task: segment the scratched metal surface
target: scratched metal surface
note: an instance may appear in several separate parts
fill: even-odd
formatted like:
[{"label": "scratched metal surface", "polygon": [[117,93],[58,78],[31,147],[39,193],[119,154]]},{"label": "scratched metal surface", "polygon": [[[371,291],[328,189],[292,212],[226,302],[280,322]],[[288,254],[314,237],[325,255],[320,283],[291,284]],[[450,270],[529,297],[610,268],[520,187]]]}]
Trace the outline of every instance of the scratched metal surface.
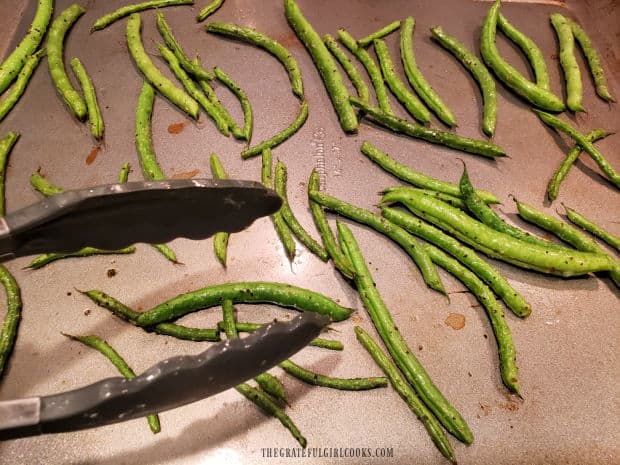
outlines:
[{"label": "scratched metal surface", "polygon": [[[500,382],[495,345],[488,322],[472,296],[456,281],[441,271],[451,302],[427,289],[409,259],[393,244],[369,230],[352,225],[379,287],[403,334],[442,391],[464,415],[475,435],[475,443],[468,448],[452,440],[460,464],[620,464],[617,440],[619,433],[618,291],[607,280],[546,277],[492,261],[533,306],[533,314],[525,321],[506,315],[516,343],[524,401],[510,397]],[[293,359],[327,375],[350,377],[380,373],[354,339],[353,323],[373,329],[354,291],[331,269],[302,248],[290,266],[268,219],[263,219],[230,239],[228,269],[223,269],[214,258],[211,240],[196,242],[180,239],[171,243],[184,266],[173,266],[145,244],[133,255],[59,261],[39,271],[24,271],[28,257],[7,263],[22,287],[25,311],[15,352],[0,387],[0,399],[54,393],[117,374],[100,355],[65,339],[60,332],[105,336],[139,373],[163,357],[202,351],[206,345],[147,334],[110,316],[78,294],[75,289],[99,288],[140,309],[201,286],[235,280],[274,280],[305,286],[359,309],[351,321],[337,324],[332,335],[346,343],[342,354],[308,347]],[[213,20],[237,22],[264,31],[289,48],[302,68],[311,115],[301,132],[273,152],[289,166],[289,198],[302,223],[312,229],[305,193],[307,178],[313,166],[320,170],[325,191],[371,209],[379,190],[397,182],[359,154],[360,141],[369,140],[399,159],[433,176],[456,182],[461,170],[460,158],[466,159],[474,183],[498,194],[508,218],[519,224],[509,193],[553,214],[556,207],[543,202],[546,184],[569,144],[542,126],[523,103],[499,86],[499,115],[496,140],[512,157],[494,162],[395,136],[364,123],[355,137],[342,134],[319,78],[307,54],[286,23],[280,1],[228,0]],[[95,81],[106,124],[105,146],[90,166],[85,161],[93,146],[87,126],[76,122],[62,105],[43,62],[18,107],[0,125],[0,133],[16,129],[23,134],[13,153],[7,175],[7,200],[9,212],[39,199],[27,184],[29,175],[40,167],[50,181],[71,188],[112,181],[125,160],[133,164],[132,180],[141,178],[133,142],[134,108],[142,80],[126,50],[123,20],[90,36],[87,31],[96,18],[126,1],[85,2],[87,11],[68,38],[65,57],[79,56]],[[261,448],[297,447],[289,433],[232,390],[161,415],[162,432],[154,437],[142,419],[89,431],[0,443],[0,464],[107,464],[290,463],[290,459],[264,458]],[[299,463],[444,463],[420,424],[392,390],[348,393],[303,385],[275,370],[289,393],[289,414],[307,437],[311,454],[322,448],[393,448],[393,458],[304,458]],[[451,56],[430,41],[428,27],[439,24],[474,49],[488,3],[463,1],[342,1],[336,8],[330,1],[300,0],[301,8],[321,34],[343,26],[358,37],[408,13],[416,17],[415,48],[420,68],[457,116],[459,134],[482,138],[479,127],[480,97],[474,82]],[[164,13],[187,52],[228,71],[249,94],[256,116],[254,142],[269,136],[290,122],[298,110],[284,71],[274,58],[250,46],[208,35],[193,21],[198,7],[167,8]],[[259,159],[240,161],[241,144],[221,136],[204,115],[194,124],[159,97],[153,124],[155,147],[166,174],[208,176],[208,154],[216,150],[232,177],[259,180]],[[618,3],[601,0],[575,3],[571,9],[541,4],[506,4],[502,11],[541,46],[548,63],[553,91],[562,92],[554,35],[547,16],[558,10],[581,20],[601,51],[613,94],[620,95],[617,35]],[[559,200],[586,213],[613,232],[620,233],[618,193],[599,177],[595,166],[583,157],[564,182]],[[0,51],[11,50],[30,22],[35,3],[0,0]],[[583,67],[585,114],[569,118],[585,131],[600,126],[617,131],[620,111],[596,98],[590,78]],[[287,314],[265,306],[239,306],[240,320],[262,320]],[[155,56],[157,37],[153,12],[144,13],[144,42],[160,68],[166,68]],[[598,144],[614,165],[620,166],[620,138],[613,136]],[[523,58],[502,37],[499,48],[521,71],[528,72]],[[196,325],[214,325],[218,311],[190,315],[184,322]],[[451,313],[464,315],[465,327],[456,331],[445,323]],[[221,99],[240,117],[236,101],[220,88]],[[393,54],[397,53],[396,35],[387,39]],[[59,0],[56,12],[70,4]]]}]

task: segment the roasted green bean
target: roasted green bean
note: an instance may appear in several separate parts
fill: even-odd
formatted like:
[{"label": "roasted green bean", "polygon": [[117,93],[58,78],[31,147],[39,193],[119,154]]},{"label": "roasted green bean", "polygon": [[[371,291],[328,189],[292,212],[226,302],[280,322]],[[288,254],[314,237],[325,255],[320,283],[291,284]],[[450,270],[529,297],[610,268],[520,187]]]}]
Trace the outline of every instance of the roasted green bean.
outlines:
[{"label": "roasted green bean", "polygon": [[202,9],[197,16],[197,21],[200,22],[204,20],[209,16],[217,11],[221,7],[225,0],[213,0]]},{"label": "roasted green bean", "polygon": [[100,140],[103,138],[104,130],[104,123],[98,103],[94,86],[90,77],[87,73],[85,68],[77,57],[74,57],[70,62],[71,67],[81,86],[86,106],[92,135],[96,140]]},{"label": "roasted green bean", "polygon": [[38,170],[32,174],[30,178],[30,183],[33,188],[45,196],[52,196],[64,192],[63,188],[53,185],[48,181],[41,175],[39,170]]},{"label": "roasted green bean", "polygon": [[54,261],[67,258],[80,257],[84,257],[96,255],[127,254],[131,254],[135,252],[136,248],[133,246],[129,246],[121,249],[108,250],[91,247],[85,247],[75,252],[67,253],[47,253],[39,256],[32,260],[26,267],[29,269],[39,269]]},{"label": "roasted green bean", "polygon": [[457,197],[447,194],[428,189],[423,189],[407,186],[397,185],[382,190],[381,193],[384,194],[395,191],[402,191],[405,193],[411,190],[418,191],[443,201],[454,207],[458,208],[465,211],[467,207],[464,201],[459,197]]},{"label": "roasted green bean", "polygon": [[131,171],[130,164],[127,162],[123,164],[118,177],[118,183],[123,183],[127,182],[129,174]]},{"label": "roasted green bean", "polygon": [[[221,264],[226,268],[227,247],[230,234],[226,232],[219,232],[214,235],[213,242],[214,250],[216,257]],[[228,177],[223,166],[215,153],[212,153],[210,157],[210,167],[214,179],[227,179]]]},{"label": "roasted green bean", "polygon": [[309,371],[289,360],[285,360],[277,365],[292,376],[309,384],[341,390],[356,391],[373,389],[387,386],[387,378],[383,377],[357,378],[335,378],[319,374]]},{"label": "roasted green bean", "polygon": [[381,39],[386,36],[393,32],[399,28],[401,23],[400,20],[395,20],[393,22],[357,41],[358,45],[364,48],[366,48],[373,43],[374,40]]},{"label": "roasted green bean", "polygon": [[23,94],[29,82],[32,75],[37,67],[44,52],[44,50],[39,50],[39,51],[25,58],[23,66],[17,75],[17,79],[13,85],[3,98],[0,101],[0,120],[1,122],[17,103]]},{"label": "roasted green bean", "polygon": [[567,217],[571,222],[601,239],[615,249],[620,252],[620,237],[613,235],[590,220],[575,210],[563,205],[565,209]]},{"label": "roasted green bean", "polygon": [[6,171],[10,154],[16,142],[18,141],[20,134],[10,130],[0,141],[0,218],[4,216],[5,212],[5,185]]},{"label": "roasted green bean", "polygon": [[20,289],[15,279],[9,271],[2,265],[0,265],[0,281],[5,289],[7,300],[7,308],[0,333],[0,378],[1,378],[8,359],[13,349],[15,342],[21,318],[22,304]]},{"label": "roasted green bean", "polygon": [[336,59],[344,70],[356,90],[359,98],[368,103],[369,101],[369,92],[368,88],[355,67],[344,52],[335,39],[331,34],[327,34],[322,38],[327,48]]},{"label": "roasted green bean", "polygon": [[[242,108],[244,119],[244,124],[243,128],[239,128],[235,121],[230,117],[229,125],[232,133],[235,138],[246,140],[249,144],[251,140],[253,129],[253,113],[251,105],[246,93],[233,81],[231,77],[227,75],[224,71],[217,67],[214,68],[214,73],[218,80],[224,84],[238,99]],[[226,112],[225,116],[231,116]]]},{"label": "roasted green bean", "polygon": [[187,5],[192,5],[194,0],[151,0],[144,2],[131,5],[127,5],[101,17],[95,22],[91,28],[91,32],[102,29],[122,18],[148,9],[159,8],[170,6]]},{"label": "roasted green bean", "polygon": [[566,18],[560,14],[557,13],[550,16],[550,20],[558,38],[559,48],[559,56],[560,62],[563,72],[567,90],[567,100],[566,105],[572,112],[585,111],[582,105],[582,84],[580,72],[576,59],[574,51],[574,38],[572,30]]}]

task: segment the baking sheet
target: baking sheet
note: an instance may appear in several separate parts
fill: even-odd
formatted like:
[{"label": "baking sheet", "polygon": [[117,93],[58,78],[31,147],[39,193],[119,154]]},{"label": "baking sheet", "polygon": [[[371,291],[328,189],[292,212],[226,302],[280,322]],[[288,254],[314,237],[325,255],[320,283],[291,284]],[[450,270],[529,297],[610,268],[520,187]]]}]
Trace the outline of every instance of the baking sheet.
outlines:
[{"label": "baking sheet", "polygon": [[[525,321],[506,314],[515,341],[524,401],[509,395],[500,381],[495,343],[485,315],[459,283],[441,271],[451,302],[426,288],[413,264],[393,243],[365,228],[352,224],[378,286],[399,327],[439,388],[464,416],[476,437],[469,448],[452,440],[460,464],[620,464],[617,442],[619,431],[618,292],[608,280],[547,277],[491,261],[532,304],[533,314]],[[24,271],[28,257],[7,263],[21,285],[25,309],[16,348],[0,388],[0,399],[49,394],[116,375],[115,370],[102,356],[63,337],[61,333],[96,334],[107,339],[139,373],[163,357],[203,351],[207,344],[185,342],[146,333],[116,319],[78,294],[75,289],[101,289],[138,309],[145,309],[179,293],[224,281],[267,280],[287,282],[322,292],[359,311],[330,335],[346,343],[341,354],[308,347],[293,359],[311,369],[334,376],[348,377],[380,374],[354,338],[354,322],[375,333],[355,292],[331,269],[302,248],[291,266],[267,218],[230,238],[228,269],[222,268],[213,256],[212,241],[175,240],[172,245],[184,265],[175,267],[147,245],[139,245],[136,254],[59,261],[39,271]],[[499,195],[506,216],[521,227],[509,194],[553,214],[559,203],[544,203],[546,184],[570,144],[544,127],[524,104],[498,84],[499,115],[495,142],[507,150],[511,158],[495,162],[402,138],[362,122],[357,136],[344,136],[309,56],[286,23],[281,1],[228,0],[211,20],[236,22],[266,32],[291,50],[302,70],[311,115],[302,130],[273,153],[289,166],[289,201],[303,224],[313,230],[304,185],[312,168],[318,168],[326,192],[371,209],[380,190],[398,182],[359,154],[360,143],[367,139],[399,160],[433,176],[457,182],[464,158],[474,183]],[[142,178],[133,142],[134,111],[142,80],[126,49],[124,20],[90,36],[88,29],[97,17],[127,2],[120,1],[82,2],[87,10],[68,38],[65,59],[79,56],[95,83],[106,124],[105,145],[91,165],[85,163],[94,145],[86,125],[74,121],[57,95],[43,61],[17,108],[0,125],[0,133],[15,129],[23,134],[12,155],[7,175],[7,210],[12,211],[39,199],[28,183],[29,175],[39,167],[51,182],[67,187],[81,187],[113,181],[123,161],[132,163],[131,179]],[[293,459],[267,457],[264,448],[298,448],[288,432],[232,390],[161,415],[162,432],[154,437],[142,419],[82,432],[0,443],[0,464],[107,464],[290,463]],[[303,463],[444,463],[422,426],[391,389],[351,393],[304,385],[274,369],[289,392],[289,414],[307,438],[311,457],[296,459]],[[322,35],[343,26],[358,38],[408,13],[416,17],[415,48],[418,65],[455,114],[461,135],[481,138],[479,93],[473,80],[449,54],[430,41],[429,27],[439,24],[473,50],[488,3],[464,1],[348,1],[338,2],[299,0],[303,12]],[[194,19],[199,7],[166,8],[165,15],[189,56],[199,54],[206,66],[221,65],[249,94],[256,117],[253,142],[268,137],[294,119],[298,104],[290,92],[286,72],[272,56],[250,46],[208,35]],[[197,176],[209,176],[208,155],[216,150],[232,178],[260,179],[260,159],[240,160],[241,143],[223,137],[203,114],[198,124],[189,121],[162,98],[157,99],[153,124],[154,142],[162,167],[169,176],[198,172]],[[609,0],[569,3],[568,9],[544,4],[504,4],[502,12],[540,45],[548,64],[553,91],[563,92],[555,40],[547,15],[559,11],[580,19],[600,50],[613,95],[620,96],[618,57],[613,46],[618,33],[618,5]],[[598,176],[596,167],[584,156],[563,183],[559,200],[585,213],[616,234],[620,233],[618,193]],[[619,109],[598,99],[580,57],[587,113],[569,118],[584,131],[599,127],[617,130]],[[28,28],[36,3],[0,1],[0,50],[11,50]],[[166,68],[156,53],[157,34],[153,11],[143,14],[143,41],[161,70]],[[317,458],[327,448],[361,448],[393,457]],[[240,320],[262,320],[287,315],[268,306],[238,306]],[[615,167],[620,166],[620,139],[614,135],[597,144]],[[503,37],[498,43],[503,54],[523,72],[529,72],[523,59]],[[211,326],[219,319],[217,310],[187,316],[185,324]],[[236,100],[220,87],[217,92],[236,118],[242,118]],[[450,312],[465,315],[465,326],[457,331],[445,324]],[[397,57],[397,35],[387,38],[392,53]],[[71,4],[58,0],[56,13]]]}]

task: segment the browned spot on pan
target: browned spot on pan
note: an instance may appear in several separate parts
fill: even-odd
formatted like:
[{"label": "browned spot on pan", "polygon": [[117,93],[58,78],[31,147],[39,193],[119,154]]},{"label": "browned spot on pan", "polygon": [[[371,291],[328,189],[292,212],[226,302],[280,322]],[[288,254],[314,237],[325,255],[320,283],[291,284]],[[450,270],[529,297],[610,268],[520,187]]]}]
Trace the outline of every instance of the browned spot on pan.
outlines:
[{"label": "browned spot on pan", "polygon": [[465,325],[465,316],[461,314],[457,313],[450,313],[446,319],[445,324],[455,330],[461,330]]},{"label": "browned spot on pan", "polygon": [[87,165],[91,165],[96,159],[98,155],[101,150],[101,146],[94,146],[88,155],[86,159],[86,163]]},{"label": "browned spot on pan", "polygon": [[169,125],[167,129],[168,133],[173,134],[178,134],[182,132],[184,128],[187,123],[185,122],[180,122],[178,123],[174,123]]},{"label": "browned spot on pan", "polygon": [[274,39],[278,42],[283,46],[288,49],[294,48],[299,46],[300,44],[294,32],[290,32],[290,33],[277,37]]},{"label": "browned spot on pan", "polygon": [[187,172],[183,172],[174,174],[170,177],[173,179],[190,179],[198,175],[199,174],[199,170],[198,169],[194,169],[194,170]]}]

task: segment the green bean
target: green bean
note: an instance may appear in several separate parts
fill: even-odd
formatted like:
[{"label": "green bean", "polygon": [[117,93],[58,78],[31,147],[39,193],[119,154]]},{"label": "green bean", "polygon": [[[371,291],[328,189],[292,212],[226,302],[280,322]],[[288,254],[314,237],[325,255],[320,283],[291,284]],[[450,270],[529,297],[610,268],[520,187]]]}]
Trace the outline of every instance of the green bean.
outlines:
[{"label": "green bean", "polygon": [[374,43],[374,47],[378,58],[382,74],[391,91],[412,117],[423,123],[430,123],[430,113],[416,95],[410,92],[406,87],[395,71],[394,66],[388,48],[384,41],[376,39]]},{"label": "green bean", "polygon": [[182,263],[178,261],[176,253],[166,244],[149,244],[154,248],[168,260],[174,264],[182,264]]},{"label": "green bean", "polygon": [[388,237],[402,247],[412,259],[420,271],[425,282],[430,288],[445,295],[447,294],[435,267],[419,242],[402,228],[392,224],[384,218],[371,212],[357,207],[335,198],[326,194],[317,191],[309,193],[310,199],[331,210],[335,211],[348,218],[371,227],[377,231]]},{"label": "green bean", "polygon": [[506,279],[484,260],[478,256],[474,250],[462,244],[457,240],[435,227],[416,217],[395,209],[382,207],[382,215],[391,222],[443,249],[468,268],[490,287],[506,304],[512,310],[514,314],[522,318],[527,317],[531,312],[531,307],[519,293],[510,285]]},{"label": "green bean", "polygon": [[0,217],[3,217],[5,213],[5,186],[6,168],[7,170],[9,156],[16,142],[18,141],[20,134],[10,130],[0,141]]},{"label": "green bean", "polygon": [[[219,232],[214,235],[213,245],[216,257],[221,264],[226,268],[227,248],[229,237],[229,233],[225,232]],[[210,157],[210,167],[214,179],[227,179],[228,177],[219,159],[215,153],[212,153]]]},{"label": "green bean", "polygon": [[32,174],[30,178],[30,183],[33,188],[45,196],[52,196],[64,192],[63,188],[53,185],[48,181],[41,175],[39,170],[38,170]]},{"label": "green bean", "polygon": [[252,136],[253,126],[253,113],[251,105],[246,93],[222,70],[216,66],[213,71],[218,80],[228,87],[231,92],[238,98],[244,115],[244,124],[243,128],[240,128],[230,116],[229,126],[234,137],[240,139],[250,142]]},{"label": "green bean", "polygon": [[53,0],[38,0],[37,9],[35,15],[27,33],[15,49],[5,60],[0,63],[0,94],[2,94],[17,77],[29,58],[34,55],[36,50],[41,42],[51,19],[53,10]]},{"label": "green bean", "polygon": [[[499,232],[470,217],[465,213],[441,201],[411,191],[406,198],[394,199],[401,202],[416,215],[433,223],[440,228],[466,243],[490,256],[526,269],[530,269],[544,273],[559,275],[565,277],[581,275],[596,271],[607,271],[611,269],[612,264],[608,257],[593,253],[569,250],[565,251],[526,242],[515,238],[507,234]],[[382,198],[382,202],[390,202],[389,193]]]},{"label": "green bean", "polygon": [[285,15],[289,24],[308,51],[319,72],[338,118],[342,129],[349,134],[357,131],[358,121],[355,112],[348,99],[349,95],[341,76],[331,55],[312,26],[303,15],[297,4],[294,0],[284,0]]},{"label": "green bean", "polygon": [[327,261],[329,256],[325,248],[314,239],[310,235],[299,222],[295,216],[289,204],[286,188],[287,182],[287,169],[283,162],[278,160],[276,164],[274,182],[274,186],[276,191],[282,200],[282,206],[280,210],[282,217],[288,226],[290,230],[299,240],[303,244],[314,254],[323,261]]},{"label": "green bean", "polygon": [[206,112],[214,121],[218,129],[224,136],[228,137],[230,133],[228,123],[219,110],[205,95],[197,86],[181,66],[173,52],[161,44],[158,44],[158,48],[163,58],[165,59],[173,73],[183,85],[190,97],[200,104]]},{"label": "green bean", "polygon": [[[117,351],[104,340],[94,335],[76,336],[63,333],[64,336],[81,343],[96,350],[107,358],[118,370],[125,378],[129,380],[136,377],[135,373],[132,369]],[[159,433],[161,430],[159,418],[157,414],[156,414],[146,416],[151,431],[155,434]]]},{"label": "green bean", "polygon": [[19,286],[15,279],[7,269],[2,265],[0,265],[0,281],[4,287],[7,298],[7,309],[2,326],[0,330],[0,378],[2,375],[8,359],[13,349],[17,335],[19,324],[21,319],[22,301]]},{"label": "green bean", "polygon": [[496,0],[489,10],[482,27],[480,49],[482,57],[487,66],[492,69],[500,80],[508,87],[535,106],[550,111],[560,112],[564,110],[564,103],[550,91],[528,80],[501,57],[495,43],[496,33],[500,4],[500,0]]},{"label": "green bean", "polygon": [[200,66],[191,62],[175,38],[169,25],[166,21],[164,15],[158,10],[156,14],[157,18],[156,22],[158,29],[167,46],[173,53],[177,59],[181,67],[189,74],[198,80],[213,80],[215,75],[209,73]]},{"label": "green bean", "polygon": [[267,395],[257,389],[252,387],[246,383],[243,383],[235,387],[236,390],[254,403],[265,412],[275,417],[287,428],[302,447],[306,448],[307,441],[287,414]]},{"label": "green bean", "polygon": [[63,44],[66,36],[69,30],[78,19],[86,10],[77,3],[63,10],[58,17],[54,20],[49,29],[47,44],[46,48],[47,52],[47,58],[50,75],[58,92],[62,97],[73,113],[79,120],[83,121],[87,115],[87,108],[85,103],[81,96],[73,87],[66,73],[63,58]]},{"label": "green bean", "polygon": [[391,23],[376,31],[363,38],[358,40],[357,43],[360,47],[366,48],[376,40],[381,39],[386,36],[398,29],[400,26],[400,20],[396,20]]},{"label": "green bean", "polygon": [[620,252],[620,237],[614,235],[605,230],[575,210],[563,205],[565,209],[567,217],[571,222],[601,239],[615,249]]},{"label": "green bean", "polygon": [[24,59],[25,60],[23,66],[19,72],[16,81],[0,102],[0,120],[1,122],[17,103],[23,94],[28,84],[33,73],[37,67],[44,52],[44,50],[40,50]]},{"label": "green bean", "polygon": [[409,408],[423,424],[432,440],[441,454],[456,465],[456,459],[448,438],[443,431],[440,425],[426,405],[422,402],[416,393],[402,376],[399,370],[379,346],[365,330],[359,326],[354,327],[357,340],[369,353],[388,378],[393,388],[407,404]]},{"label": "green bean", "polygon": [[285,141],[298,131],[301,126],[306,122],[308,115],[308,104],[304,99],[301,103],[299,112],[295,120],[286,128],[272,137],[252,147],[248,148],[241,152],[242,158],[246,159],[262,153],[266,149],[271,149],[279,145]]},{"label": "green bean", "polygon": [[118,177],[118,183],[126,183],[128,179],[129,174],[131,170],[130,166],[131,165],[127,162],[123,164]]},{"label": "green bean", "polygon": [[197,17],[197,21],[200,22],[204,20],[209,16],[217,11],[221,7],[225,0],[214,0],[204,7],[199,13]]},{"label": "green bean", "polygon": [[356,241],[349,229],[342,223],[338,222],[338,228],[339,238],[344,251],[350,260],[355,270],[355,283],[361,298],[379,334],[399,368],[424,402],[448,431],[460,440],[468,444],[473,441],[473,436],[466,423],[456,409],[452,407],[432,381],[399,332],[388,310],[377,289]]},{"label": "green bean", "polygon": [[387,379],[383,377],[357,378],[335,378],[319,374],[309,371],[289,360],[285,360],[277,365],[284,370],[284,371],[298,379],[312,385],[326,387],[334,389],[353,391],[368,390],[387,386]]},{"label": "green bean", "polygon": [[142,43],[141,34],[141,19],[139,13],[133,13],[129,18],[127,25],[126,37],[129,50],[137,66],[148,82],[154,86],[161,94],[194,119],[198,118],[199,107],[196,101],[167,78],[157,69],[146,52]]},{"label": "green bean", "polygon": [[[571,167],[580,155],[583,150],[579,144],[576,144],[568,153],[563,161],[555,172],[548,185],[547,190],[547,197],[552,201],[557,198],[559,191],[560,184],[566,176]],[[613,134],[613,133],[600,129],[596,129],[584,136],[590,142],[595,142]]]},{"label": "green bean", "polygon": [[348,318],[352,310],[339,305],[330,298],[312,291],[291,285],[269,282],[237,282],[210,286],[188,293],[179,295],[140,314],[136,322],[141,326],[151,326],[166,321],[172,320],[191,312],[217,305],[224,299],[228,298],[238,303],[271,303],[281,306],[328,315],[333,321],[341,321]]},{"label": "green bean", "polygon": [[343,44],[362,64],[370,78],[373,87],[375,92],[379,107],[383,111],[388,114],[392,115],[394,114],[389,100],[387,92],[381,72],[374,60],[364,48],[359,46],[354,38],[344,29],[338,29],[338,35],[339,39]]},{"label": "green bean", "polygon": [[415,187],[397,185],[385,189],[380,193],[385,194],[389,192],[400,191],[406,193],[410,190],[414,190],[423,193],[426,195],[431,196],[462,210],[466,210],[467,208],[466,204],[460,197],[456,197],[448,194],[427,189],[413,188]]},{"label": "green bean", "polygon": [[595,148],[592,142],[588,141],[585,135],[580,133],[567,123],[552,115],[535,109],[532,109],[544,123],[556,130],[564,133],[568,135],[586,151],[597,164],[601,170],[616,187],[620,189],[620,175],[605,158],[602,153]]},{"label": "green bean", "polygon": [[149,9],[159,8],[171,6],[188,5],[192,5],[194,0],[152,0],[149,1],[122,7],[115,11],[105,15],[96,20],[96,21],[91,28],[91,32],[103,29],[114,22],[127,16]]},{"label": "green bean", "polygon": [[[326,218],[323,207],[309,198],[309,201],[312,214],[315,224],[320,233],[324,246],[337,270],[349,279],[353,278],[353,272],[352,267],[348,259],[344,254],[337,242]],[[314,191],[319,191],[320,187],[320,181],[318,173],[313,169],[309,178],[308,185],[308,195],[310,198],[310,193]]]},{"label": "green bean", "polygon": [[576,59],[574,51],[574,38],[572,30],[566,18],[560,14],[557,13],[550,16],[551,23],[556,33],[559,44],[559,57],[565,80],[567,89],[567,106],[572,112],[585,111],[582,105],[582,85],[580,71]]},{"label": "green bean", "polygon": [[497,18],[497,25],[502,32],[514,43],[520,48],[527,57],[530,64],[534,72],[536,83],[540,88],[550,90],[549,79],[545,62],[544,57],[541,51],[534,41],[529,38],[515,27],[500,13]]},{"label": "green bean", "polygon": [[481,61],[460,42],[456,38],[445,33],[441,27],[437,26],[430,29],[434,37],[441,46],[453,54],[464,67],[469,71],[476,81],[482,93],[483,105],[482,128],[485,135],[492,137],[494,134],[496,123],[497,103],[497,99],[495,82],[491,74]]},{"label": "green bean", "polygon": [[609,102],[614,102],[615,100],[608,90],[605,75],[601,65],[599,56],[596,50],[593,46],[589,37],[585,31],[576,23],[569,19],[568,22],[571,27],[574,38],[577,42],[586,58],[589,68],[594,80],[596,92],[599,97]]},{"label": "green bean", "polygon": [[369,92],[368,88],[355,67],[344,52],[335,39],[331,34],[326,34],[323,38],[324,43],[327,48],[336,59],[344,70],[357,92],[359,98],[368,103],[369,101]]},{"label": "green bean", "polygon": [[134,246],[129,246],[121,249],[108,250],[91,247],[85,247],[75,252],[67,253],[48,253],[38,256],[27,265],[26,268],[31,269],[39,269],[54,261],[67,258],[80,257],[84,257],[96,255],[125,254],[132,254],[136,250]]},{"label": "green bean", "polygon": [[155,94],[153,87],[146,80],[142,86],[139,96],[136,111],[136,117],[135,140],[141,166],[146,179],[152,181],[158,181],[166,178],[157,161],[152,142],[152,136],[151,123]]},{"label": "green bean", "polygon": [[[414,186],[425,189],[432,190],[456,197],[460,197],[461,193],[458,185],[439,180],[423,174],[399,163],[386,153],[380,150],[370,142],[364,141],[360,148],[361,152],[385,170],[400,179]],[[481,190],[475,190],[479,197],[489,204],[501,203],[494,194],[487,191]]]},{"label": "green bean", "polygon": [[452,133],[425,127],[387,114],[378,108],[367,105],[360,100],[354,97],[350,97],[350,100],[353,105],[359,108],[365,113],[365,117],[369,117],[376,123],[395,132],[436,144],[442,145],[457,150],[492,158],[506,156],[505,152],[499,146],[484,141],[463,137]]},{"label": "green bean", "polygon": [[[289,260],[294,260],[296,249],[296,245],[291,232],[282,215],[280,210],[271,215],[271,219],[277,234],[282,244],[286,254]],[[268,188],[272,188],[272,157],[271,150],[268,148],[262,151],[261,177],[263,185]]]},{"label": "green bean", "polygon": [[304,92],[302,75],[296,60],[287,49],[278,42],[265,34],[250,28],[244,27],[230,23],[222,23],[214,22],[206,25],[206,31],[243,41],[262,49],[269,53],[278,59],[288,74],[293,94],[301,100],[304,100]]},{"label": "green bean", "polygon": [[103,138],[104,128],[104,123],[97,100],[94,86],[84,67],[78,58],[74,57],[70,63],[75,75],[79,81],[83,92],[88,114],[92,136],[97,140],[101,140]]}]

